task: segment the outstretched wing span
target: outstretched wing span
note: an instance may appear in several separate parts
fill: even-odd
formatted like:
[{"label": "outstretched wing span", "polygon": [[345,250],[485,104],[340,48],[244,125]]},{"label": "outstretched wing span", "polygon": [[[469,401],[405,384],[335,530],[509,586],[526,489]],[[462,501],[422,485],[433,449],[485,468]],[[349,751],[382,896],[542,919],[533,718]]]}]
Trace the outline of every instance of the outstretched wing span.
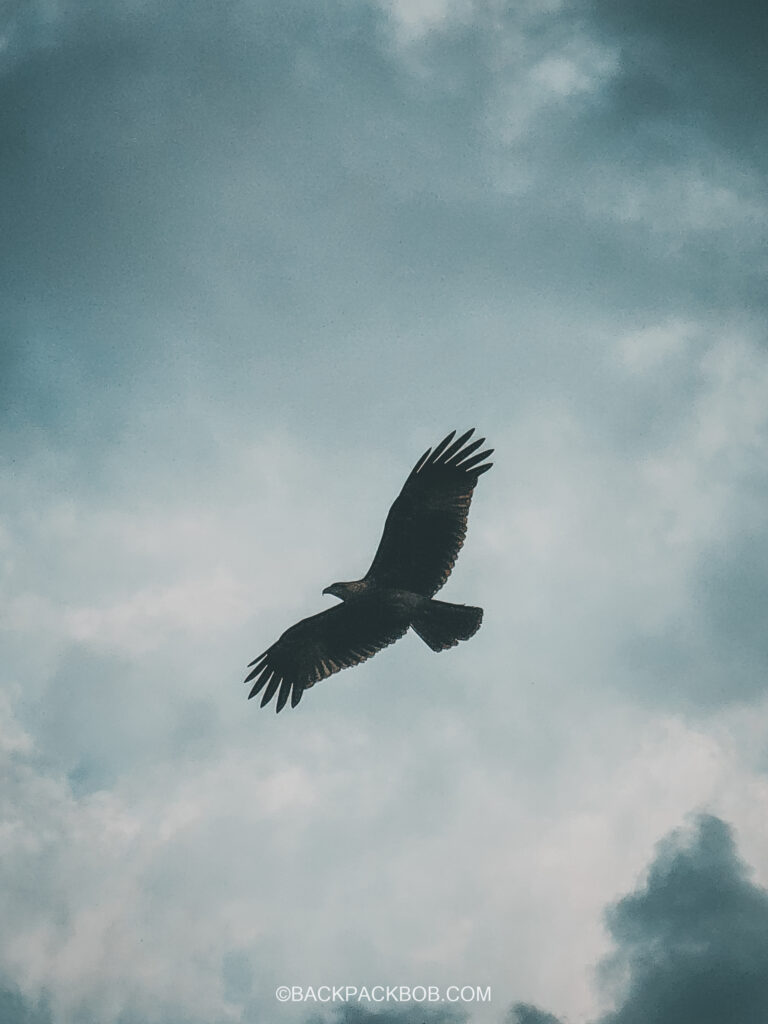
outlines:
[{"label": "outstretched wing span", "polygon": [[379,547],[365,579],[379,586],[406,590],[431,597],[444,585],[453,567],[466,535],[467,519],[473,491],[479,476],[493,465],[482,461],[494,451],[490,449],[474,454],[484,441],[484,437],[466,444],[473,433],[471,429],[454,441],[454,430],[432,450],[428,450],[415,465],[388,514]]},{"label": "outstretched wing span", "polygon": [[304,619],[287,630],[272,646],[249,665],[252,670],[244,682],[256,679],[248,699],[264,690],[261,702],[263,708],[278,693],[276,711],[280,712],[290,696],[293,708],[299,703],[305,689],[344,668],[359,664],[404,635],[409,623],[386,609],[343,603]]}]

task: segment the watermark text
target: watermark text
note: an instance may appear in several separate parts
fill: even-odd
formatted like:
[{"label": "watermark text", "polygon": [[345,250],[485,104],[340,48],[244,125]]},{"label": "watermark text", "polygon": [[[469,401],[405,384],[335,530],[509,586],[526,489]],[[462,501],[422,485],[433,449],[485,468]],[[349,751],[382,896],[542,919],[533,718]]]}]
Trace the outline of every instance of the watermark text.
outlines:
[{"label": "watermark text", "polygon": [[317,985],[281,985],[276,988],[275,997],[279,1002],[316,1003],[488,1003],[492,1001],[491,986],[463,985],[450,985],[442,987],[435,985]]}]

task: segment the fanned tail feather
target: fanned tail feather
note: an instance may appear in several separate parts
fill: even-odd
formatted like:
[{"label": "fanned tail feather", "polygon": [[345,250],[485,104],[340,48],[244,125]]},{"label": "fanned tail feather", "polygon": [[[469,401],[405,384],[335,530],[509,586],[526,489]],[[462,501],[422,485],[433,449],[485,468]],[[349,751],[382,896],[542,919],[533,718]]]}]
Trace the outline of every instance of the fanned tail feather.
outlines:
[{"label": "fanned tail feather", "polygon": [[433,651],[442,651],[457,645],[461,641],[471,638],[479,630],[484,613],[481,608],[438,601],[433,599],[424,608],[411,623],[415,631]]}]

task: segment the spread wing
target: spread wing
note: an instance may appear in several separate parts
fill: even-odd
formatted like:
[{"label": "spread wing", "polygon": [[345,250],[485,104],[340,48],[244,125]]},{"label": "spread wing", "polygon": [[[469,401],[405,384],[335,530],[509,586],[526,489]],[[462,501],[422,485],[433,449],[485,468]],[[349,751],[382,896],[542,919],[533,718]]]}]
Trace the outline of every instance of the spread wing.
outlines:
[{"label": "spread wing", "polygon": [[428,450],[416,464],[389,512],[377,552],[365,578],[380,586],[406,590],[431,597],[443,586],[452,570],[466,534],[468,512],[474,488],[480,475],[493,465],[482,461],[493,452],[492,448],[473,455],[486,439],[480,438],[468,444],[473,428],[454,441],[454,430],[432,450]]},{"label": "spread wing", "polygon": [[249,665],[252,670],[244,682],[255,680],[249,699],[264,689],[261,706],[265,706],[278,691],[276,711],[280,712],[290,695],[293,708],[299,703],[305,689],[344,668],[359,664],[404,635],[408,627],[408,622],[381,607],[373,608],[365,605],[341,603],[325,611],[304,619],[284,632],[278,641]]}]

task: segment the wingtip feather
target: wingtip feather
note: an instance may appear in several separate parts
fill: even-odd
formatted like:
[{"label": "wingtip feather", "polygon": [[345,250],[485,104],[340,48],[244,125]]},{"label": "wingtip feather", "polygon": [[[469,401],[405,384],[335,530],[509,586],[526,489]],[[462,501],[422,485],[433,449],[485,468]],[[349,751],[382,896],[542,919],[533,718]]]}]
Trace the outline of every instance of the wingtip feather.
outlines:
[{"label": "wingtip feather", "polygon": [[422,469],[424,465],[431,453],[431,448],[428,448],[422,455],[417,462],[414,467],[409,478],[410,479],[415,475]]},{"label": "wingtip feather", "polygon": [[248,683],[262,672],[266,667],[266,662],[262,662],[261,664],[257,664],[247,676],[244,681],[244,683]]},{"label": "wingtip feather", "polygon": [[276,704],[276,713],[280,712],[284,706],[287,700],[291,690],[291,683],[289,679],[284,679],[280,688]]},{"label": "wingtip feather", "polygon": [[475,428],[471,428],[463,434],[452,443],[444,452],[442,457],[442,461],[447,464],[459,451],[472,434]]},{"label": "wingtip feather", "polygon": [[281,682],[281,679],[279,675],[275,674],[269,683],[263,694],[260,704],[262,708],[271,700]]},{"label": "wingtip feather", "polygon": [[433,464],[438,460],[455,436],[456,432],[454,429],[435,447],[429,461]]},{"label": "wingtip feather", "polygon": [[474,455],[470,458],[461,462],[459,468],[464,471],[472,473],[476,473],[477,471],[476,467],[486,458],[493,453],[494,449],[488,449]]},{"label": "wingtip feather", "polygon": [[446,460],[446,464],[454,468],[460,467],[464,460],[480,447],[484,442],[486,438],[477,438],[471,443],[465,446],[450,457],[452,458]]},{"label": "wingtip feather", "polygon": [[[271,673],[268,669],[264,669],[254,684],[247,698],[250,699],[260,692],[270,677]],[[246,682],[250,680],[251,676]]]}]

